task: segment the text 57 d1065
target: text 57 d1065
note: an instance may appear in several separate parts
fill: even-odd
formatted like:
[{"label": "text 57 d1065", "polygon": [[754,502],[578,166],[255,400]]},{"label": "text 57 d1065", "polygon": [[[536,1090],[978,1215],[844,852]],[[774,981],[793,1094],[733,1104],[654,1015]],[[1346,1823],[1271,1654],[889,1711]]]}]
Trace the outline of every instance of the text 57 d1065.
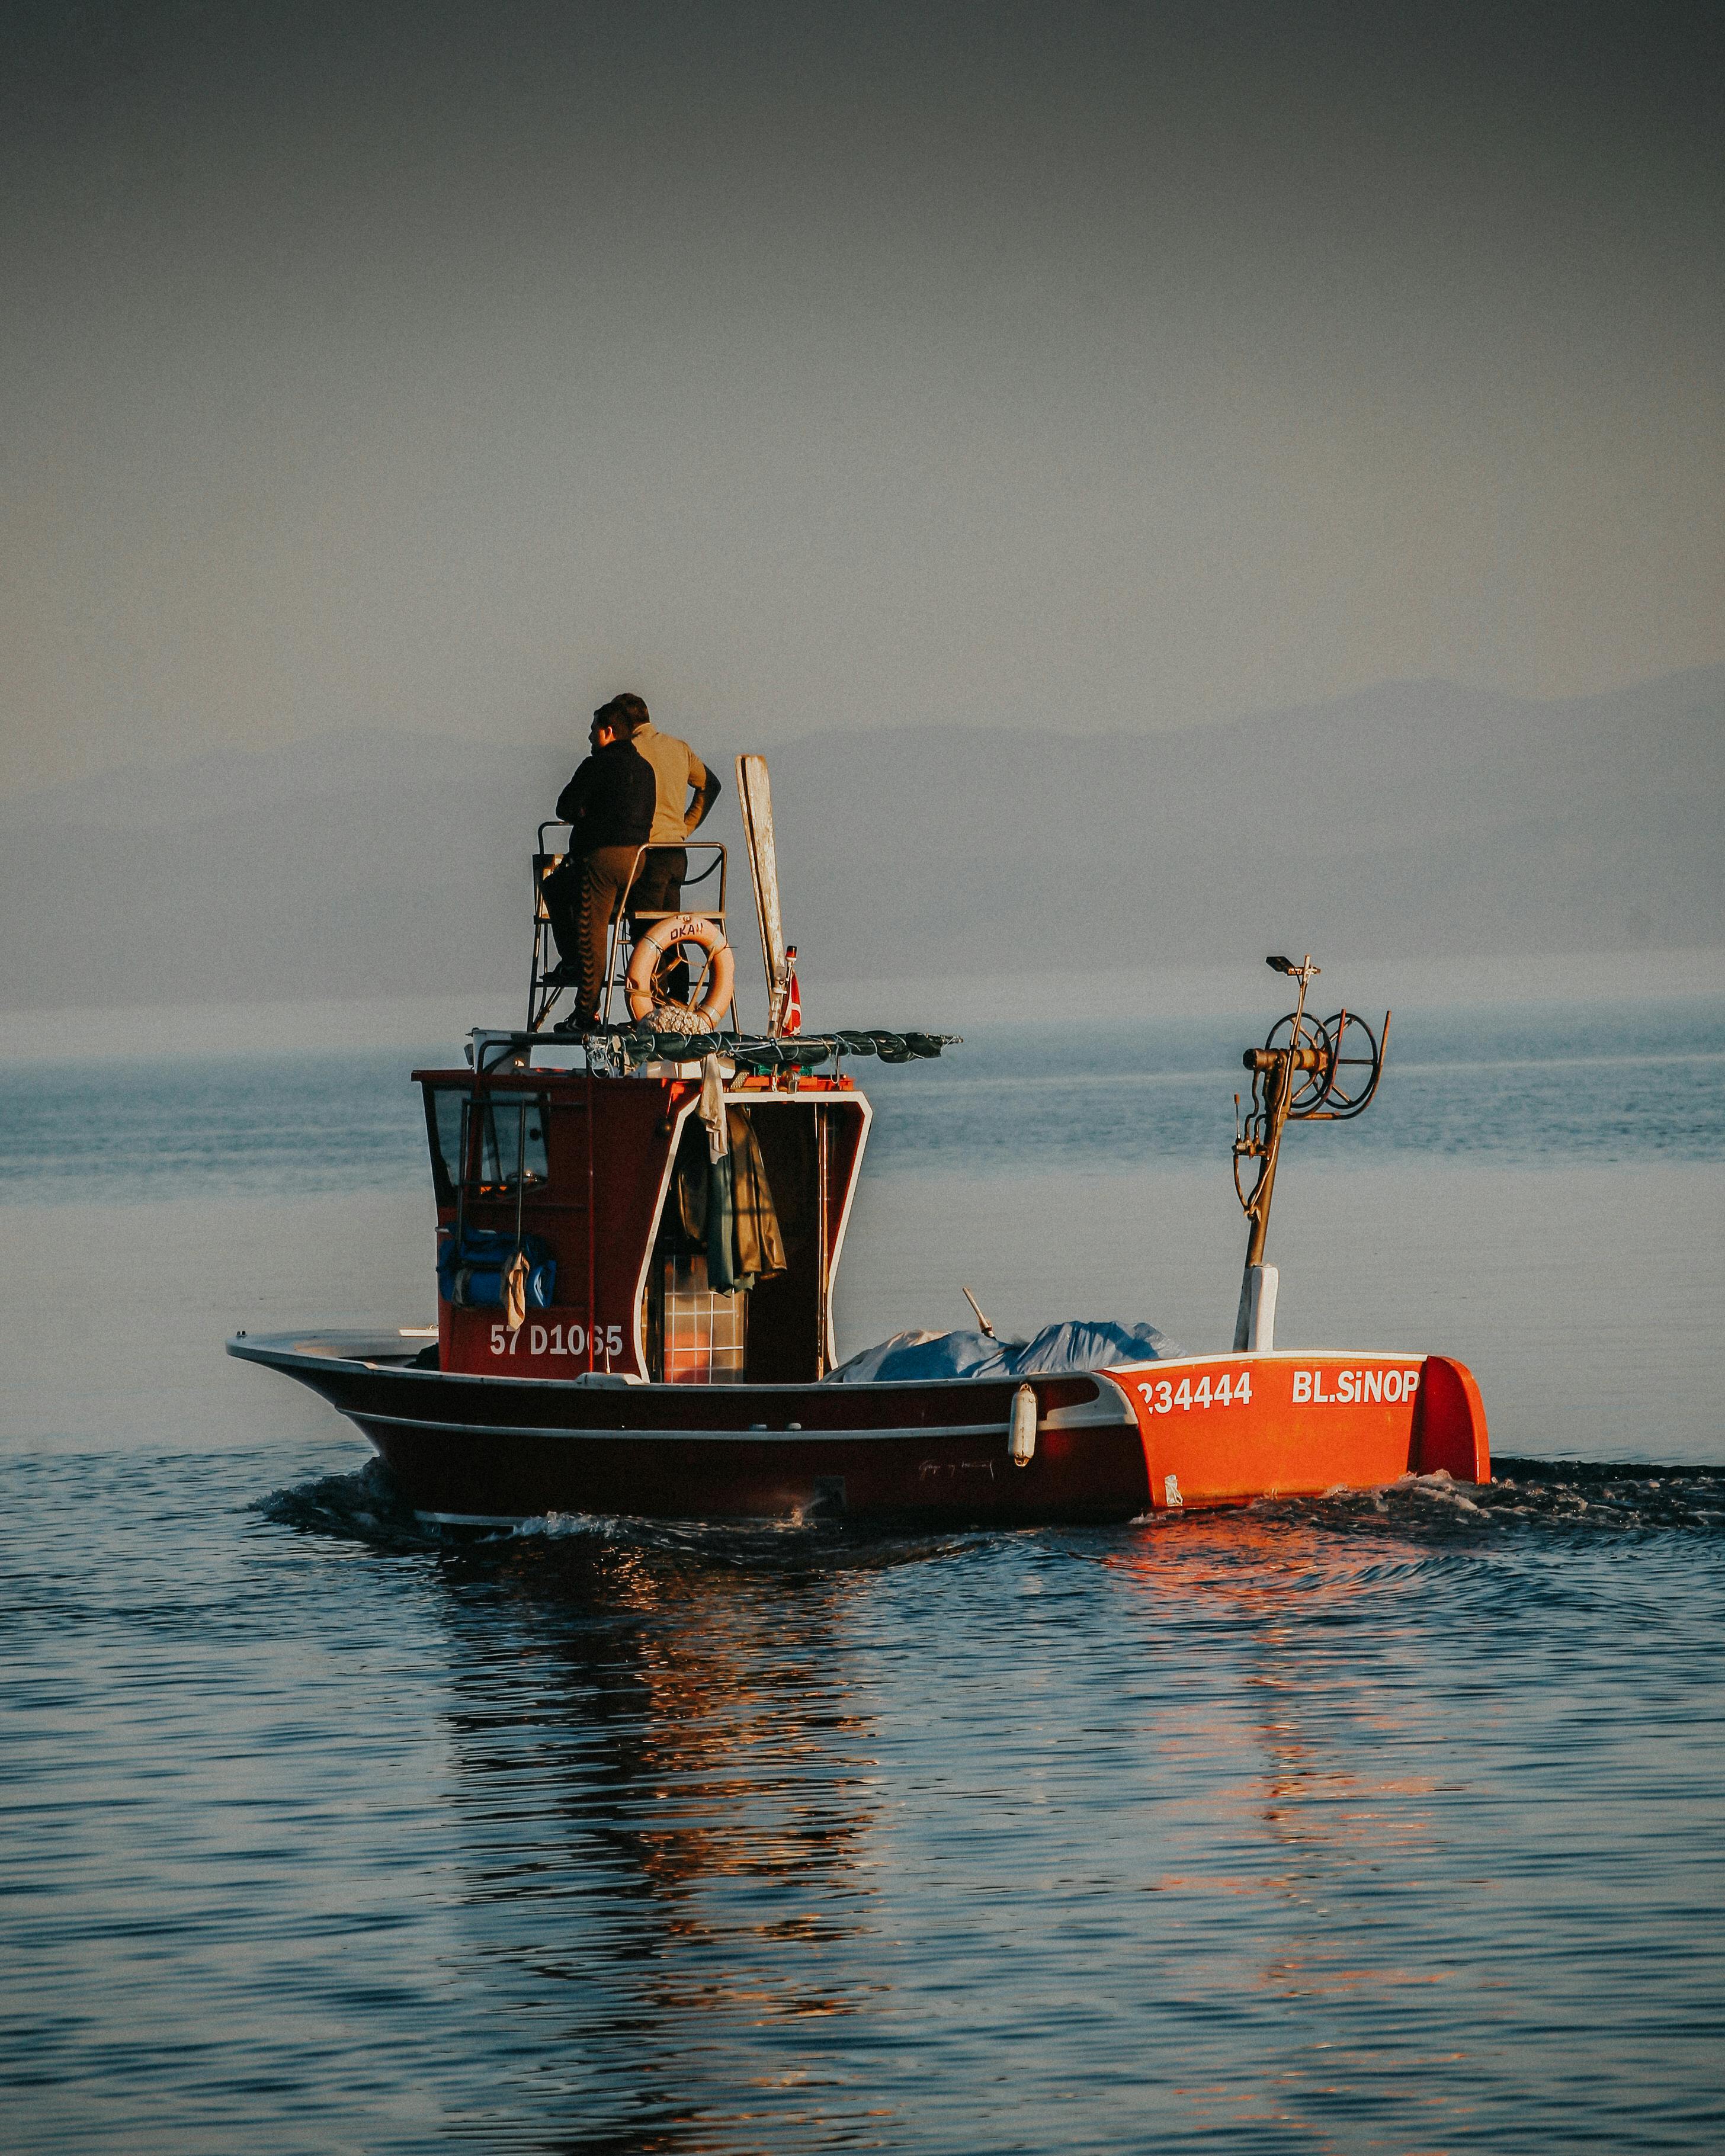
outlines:
[{"label": "text 57 d1065", "polygon": [[[536,1325],[511,1329],[500,1323],[490,1327],[490,1349],[493,1356],[513,1355],[525,1336],[528,1353],[532,1356],[554,1355],[585,1356],[588,1343],[585,1328],[578,1324]],[[624,1329],[620,1324],[593,1327],[592,1350],[596,1359],[623,1355],[625,1344]]]}]

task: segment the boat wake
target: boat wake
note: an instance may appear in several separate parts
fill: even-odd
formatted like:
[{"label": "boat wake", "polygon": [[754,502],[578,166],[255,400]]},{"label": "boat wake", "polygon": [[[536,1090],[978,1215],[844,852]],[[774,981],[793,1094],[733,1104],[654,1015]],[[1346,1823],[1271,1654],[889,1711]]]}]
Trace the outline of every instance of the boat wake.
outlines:
[{"label": "boat wake", "polygon": [[[1493,1541],[1529,1534],[1625,1537],[1676,1532],[1725,1536],[1725,1468],[1502,1458],[1489,1486],[1458,1485],[1445,1474],[1409,1477],[1377,1490],[1333,1491],[1316,1498],[1260,1499],[1242,1508],[1157,1514],[1120,1528],[1086,1530],[1086,1539],[1207,1533],[1240,1522],[1412,1542]],[[1070,1538],[1073,1529],[956,1528],[920,1533],[840,1522],[675,1522],[598,1514],[552,1513],[509,1525],[480,1526],[439,1522],[414,1512],[382,1462],[374,1460],[356,1471],[324,1476],[272,1493],[255,1510],[276,1526],[391,1553],[569,1554],[600,1547],[629,1548],[727,1565],[875,1565],[927,1559],[1010,1536]]]},{"label": "boat wake", "polygon": [[1700,1466],[1599,1463],[1501,1456],[1493,1462],[1493,1481],[1486,1485],[1458,1484],[1445,1474],[1405,1477],[1395,1484],[1369,1491],[1333,1491],[1315,1499],[1257,1501],[1247,1510],[1258,1520],[1282,1517],[1343,1531],[1389,1531],[1414,1540],[1471,1536],[1489,1538],[1530,1531],[1619,1536],[1684,1531],[1725,1534],[1725,1469]]},{"label": "boat wake", "polygon": [[439,1521],[413,1511],[386,1465],[374,1459],[354,1472],[327,1475],[270,1494],[254,1508],[264,1519],[295,1532],[356,1543],[389,1554],[447,1553],[510,1561],[528,1553],[573,1558],[603,1549],[629,1550],[749,1568],[776,1566],[874,1567],[937,1557],[984,1538],[978,1533],[959,1530],[907,1532],[828,1519],[702,1522],[556,1512],[511,1523],[482,1525]]}]

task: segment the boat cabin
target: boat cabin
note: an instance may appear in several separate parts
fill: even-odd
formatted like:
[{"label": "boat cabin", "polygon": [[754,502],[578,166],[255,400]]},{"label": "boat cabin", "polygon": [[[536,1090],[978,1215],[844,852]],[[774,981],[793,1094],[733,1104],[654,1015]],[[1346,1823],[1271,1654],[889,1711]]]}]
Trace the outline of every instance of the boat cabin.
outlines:
[{"label": "boat cabin", "polygon": [[445,1371],[526,1378],[681,1384],[812,1383],[833,1363],[832,1289],[872,1112],[849,1076],[747,1073],[719,1055],[702,1116],[701,1064],[650,1063],[628,1075],[536,1065],[529,1055],[493,1064],[480,1052],[471,1070],[420,1070],[437,1211],[439,1337],[422,1359]]}]

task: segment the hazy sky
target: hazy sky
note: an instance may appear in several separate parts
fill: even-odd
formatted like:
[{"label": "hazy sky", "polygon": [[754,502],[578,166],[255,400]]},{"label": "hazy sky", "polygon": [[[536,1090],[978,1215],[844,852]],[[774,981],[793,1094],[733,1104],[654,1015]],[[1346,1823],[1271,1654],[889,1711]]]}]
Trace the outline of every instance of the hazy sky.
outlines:
[{"label": "hazy sky", "polygon": [[0,126],[0,379],[4,392],[0,787],[363,722],[527,741],[555,737],[623,685],[720,750],[819,728],[940,716],[1076,728],[1166,727],[1434,673],[1538,696],[1583,692],[1725,657],[1725,12],[1717,7],[926,5],[69,5],[7,8]]}]

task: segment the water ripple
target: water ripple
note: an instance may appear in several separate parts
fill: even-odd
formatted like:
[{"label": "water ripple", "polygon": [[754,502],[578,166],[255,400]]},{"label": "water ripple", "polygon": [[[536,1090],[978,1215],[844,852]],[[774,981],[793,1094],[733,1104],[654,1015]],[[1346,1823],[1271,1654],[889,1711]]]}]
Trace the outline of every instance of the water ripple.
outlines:
[{"label": "water ripple", "polygon": [[1511,1459],[1484,1491],[1420,1477],[1382,1491],[1098,1527],[914,1535],[556,1517],[486,1538],[426,1528],[352,1445],[1,1460],[0,2057],[12,2148],[145,2156],[171,2151],[672,2150],[725,2156],[814,2150],[1168,2150],[1714,2148],[1721,2138],[1725,1813],[1718,1798],[1719,1656],[1725,1642],[1725,1473]]}]

